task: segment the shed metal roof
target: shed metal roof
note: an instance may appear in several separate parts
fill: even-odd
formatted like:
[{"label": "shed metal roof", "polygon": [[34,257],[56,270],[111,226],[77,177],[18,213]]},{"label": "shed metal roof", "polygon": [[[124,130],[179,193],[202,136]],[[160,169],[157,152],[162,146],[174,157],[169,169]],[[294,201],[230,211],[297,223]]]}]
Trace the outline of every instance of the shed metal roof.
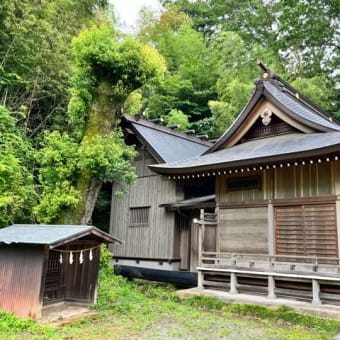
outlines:
[{"label": "shed metal roof", "polygon": [[317,157],[326,153],[340,152],[340,132],[326,132],[328,133],[295,134],[283,135],[262,139],[253,140],[224,149],[216,151],[212,153],[182,161],[165,164],[155,165],[149,166],[153,171],[166,174],[184,173],[199,172],[199,171],[238,166],[243,166],[268,162],[307,157]]},{"label": "shed metal roof", "polygon": [[151,152],[157,156],[156,158],[161,162],[172,162],[190,158],[201,154],[209,148],[212,144],[209,142],[200,140],[199,138],[187,135],[182,132],[173,130],[169,128],[162,126],[140,119],[138,120],[132,117],[127,116],[123,118],[131,125],[133,129],[146,145],[147,147],[151,148]]},{"label": "shed metal roof", "polygon": [[101,239],[105,243],[122,242],[117,239],[93,226],[79,225],[44,225],[40,224],[36,225],[32,224],[16,224],[9,227],[0,229],[0,244],[24,244],[49,245],[52,249],[62,243],[69,242],[89,235],[93,235]]}]

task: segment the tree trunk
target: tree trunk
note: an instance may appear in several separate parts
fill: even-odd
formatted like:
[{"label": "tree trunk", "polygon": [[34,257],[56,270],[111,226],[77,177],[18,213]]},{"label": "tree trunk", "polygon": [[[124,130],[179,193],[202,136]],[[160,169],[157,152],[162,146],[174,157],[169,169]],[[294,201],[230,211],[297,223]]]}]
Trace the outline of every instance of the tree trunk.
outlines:
[{"label": "tree trunk", "polygon": [[90,183],[88,190],[86,194],[84,211],[81,220],[81,224],[84,225],[92,224],[91,218],[94,210],[97,199],[103,183],[100,179],[93,178]]}]

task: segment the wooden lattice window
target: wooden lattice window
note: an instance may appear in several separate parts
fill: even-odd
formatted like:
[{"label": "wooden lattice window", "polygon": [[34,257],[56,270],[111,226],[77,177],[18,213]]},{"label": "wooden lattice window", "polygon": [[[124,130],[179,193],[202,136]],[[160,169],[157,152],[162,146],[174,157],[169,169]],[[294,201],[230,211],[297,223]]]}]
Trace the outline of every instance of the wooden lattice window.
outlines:
[{"label": "wooden lattice window", "polygon": [[226,182],[226,187],[227,191],[233,191],[248,190],[261,189],[261,176],[256,175],[258,176],[239,177],[233,178],[228,178]]},{"label": "wooden lattice window", "polygon": [[247,133],[244,137],[245,140],[251,140],[253,139],[267,137],[279,135],[299,132],[298,130],[280,119],[274,115],[273,115],[269,124],[268,125],[264,125],[261,118],[259,118]]},{"label": "wooden lattice window", "polygon": [[149,225],[150,211],[150,207],[132,207],[134,208],[130,208],[129,215],[129,226],[132,227],[148,227]]}]

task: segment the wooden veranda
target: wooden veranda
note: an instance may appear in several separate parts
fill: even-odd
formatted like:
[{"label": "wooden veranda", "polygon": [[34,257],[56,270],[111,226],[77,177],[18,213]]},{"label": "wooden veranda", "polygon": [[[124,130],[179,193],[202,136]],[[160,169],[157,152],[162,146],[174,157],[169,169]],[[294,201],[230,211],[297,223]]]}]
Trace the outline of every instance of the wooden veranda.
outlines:
[{"label": "wooden veranda", "polygon": [[197,268],[198,274],[198,287],[228,290],[232,295],[242,292],[265,295],[269,298],[286,297],[310,301],[315,305],[319,305],[325,302],[339,304],[340,300],[340,257],[301,256],[281,254],[277,255],[240,253],[229,253],[213,251],[206,251],[207,244],[211,250],[211,233],[207,227],[218,226],[212,214],[206,214],[201,210],[200,219],[194,222],[199,226],[199,263]]}]

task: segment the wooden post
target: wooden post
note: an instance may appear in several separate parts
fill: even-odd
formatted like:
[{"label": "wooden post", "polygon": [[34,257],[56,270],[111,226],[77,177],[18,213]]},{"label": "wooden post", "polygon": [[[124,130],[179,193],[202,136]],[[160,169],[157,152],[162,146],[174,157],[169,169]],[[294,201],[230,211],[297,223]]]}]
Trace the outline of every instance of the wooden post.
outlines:
[{"label": "wooden post", "polygon": [[203,272],[199,270],[198,269],[197,276],[197,284],[198,288],[202,289],[204,288],[203,285],[203,277],[204,279]]},{"label": "wooden post", "polygon": [[268,298],[270,299],[274,299],[276,298],[275,289],[275,280],[273,276],[268,276]]},{"label": "wooden post", "polygon": [[275,239],[274,230],[275,226],[274,221],[274,208],[272,203],[269,203],[268,206],[268,211],[267,215],[268,221],[268,254],[270,255],[274,255],[275,253],[274,245],[275,243]]},{"label": "wooden post", "polygon": [[[340,257],[340,196],[337,196],[336,207],[337,224],[337,228],[338,244],[338,257]],[[339,178],[340,179],[340,175]],[[340,182],[340,180],[338,181]]]},{"label": "wooden post", "polygon": [[204,224],[203,226],[204,216],[204,209],[200,209],[200,220],[198,223],[199,228],[198,239],[198,266],[201,266],[202,264],[202,259],[203,241],[203,237],[204,228],[203,230]]},{"label": "wooden post", "polygon": [[235,273],[231,272],[230,275],[230,294],[238,294],[237,287],[237,277]]},{"label": "wooden post", "polygon": [[315,305],[321,305],[320,294],[320,285],[318,281],[318,280],[313,279],[312,281],[313,297],[312,304]]},{"label": "wooden post", "polygon": [[198,225],[198,245],[197,249],[198,255],[197,257],[198,263],[199,268],[202,264],[202,223],[201,225],[202,220],[201,218],[202,214],[202,210],[201,208],[200,219],[197,223]]},{"label": "wooden post", "polygon": [[[204,231],[203,227],[204,213],[204,209],[200,209],[200,221],[198,221],[198,265],[199,267],[202,266],[202,258],[203,240],[203,231]],[[203,274],[199,269],[197,275],[197,282],[198,288],[203,288]]]}]

